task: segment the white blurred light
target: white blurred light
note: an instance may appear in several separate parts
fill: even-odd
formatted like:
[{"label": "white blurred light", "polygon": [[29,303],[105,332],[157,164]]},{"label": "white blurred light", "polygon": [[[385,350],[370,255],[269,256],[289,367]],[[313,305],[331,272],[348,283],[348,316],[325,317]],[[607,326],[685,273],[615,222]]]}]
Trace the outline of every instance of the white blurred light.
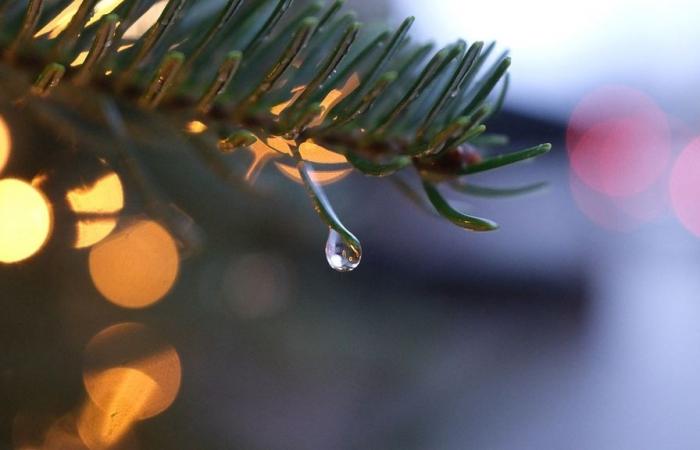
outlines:
[{"label": "white blurred light", "polygon": [[693,57],[700,38],[700,30],[693,19],[700,16],[700,3],[695,0],[670,0],[666,2],[630,0],[591,0],[573,3],[554,0],[494,0],[487,2],[475,2],[460,0],[435,0],[428,2],[409,0],[392,0],[397,14],[417,16],[414,32],[423,39],[433,39],[442,44],[463,37],[470,40],[497,40],[501,48],[511,49],[513,82],[508,106],[535,114],[564,119],[585,92],[602,84],[626,84],[649,93],[670,112],[691,119],[698,116],[689,93],[700,92],[700,58]]}]

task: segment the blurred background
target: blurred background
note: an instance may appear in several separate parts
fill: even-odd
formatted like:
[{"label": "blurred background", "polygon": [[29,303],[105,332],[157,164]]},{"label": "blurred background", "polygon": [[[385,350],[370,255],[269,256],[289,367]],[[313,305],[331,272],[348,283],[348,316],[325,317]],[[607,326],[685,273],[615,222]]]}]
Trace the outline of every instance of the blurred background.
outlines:
[{"label": "blurred background", "polygon": [[[351,175],[326,187],[339,213],[364,244],[363,264],[352,274],[338,274],[328,269],[323,252],[325,233],[301,187],[286,179],[286,193],[251,199],[224,188],[172,141],[180,163],[165,163],[157,150],[145,155],[151,170],[208,235],[204,253],[182,260],[168,231],[128,207],[129,188],[97,161],[89,188],[55,174],[22,172],[24,152],[52,153],[44,137],[32,132],[42,117],[21,118],[9,102],[13,86],[2,84],[6,147],[13,147],[6,166],[0,153],[0,176],[24,177],[47,192],[64,191],[71,226],[54,226],[52,239],[25,263],[0,266],[0,300],[6,312],[0,321],[0,447],[22,449],[398,449],[403,450],[514,449],[697,449],[700,445],[700,125],[700,59],[694,58],[700,32],[695,22],[700,5],[690,1],[591,0],[577,5],[552,0],[471,2],[455,0],[348,0],[365,22],[397,24],[407,15],[416,15],[415,41],[495,40],[512,54],[511,87],[505,110],[489,124],[489,130],[510,135],[509,151],[551,141],[555,150],[538,160],[474,177],[477,184],[501,189],[546,180],[547,189],[518,198],[453,198],[460,208],[498,221],[502,229],[488,234],[467,233],[415,206],[384,180]],[[0,180],[0,185],[23,205],[44,200]],[[137,291],[112,280],[112,273],[129,268],[124,276]],[[101,188],[112,193],[96,207],[94,197]],[[0,249],[4,263],[16,257]]]}]

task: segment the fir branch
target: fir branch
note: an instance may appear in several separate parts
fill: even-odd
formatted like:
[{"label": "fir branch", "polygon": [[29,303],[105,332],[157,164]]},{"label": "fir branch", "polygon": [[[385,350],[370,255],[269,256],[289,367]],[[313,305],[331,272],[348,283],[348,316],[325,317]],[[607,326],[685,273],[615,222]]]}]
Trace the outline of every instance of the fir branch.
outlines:
[{"label": "fir branch", "polygon": [[[181,130],[195,117],[219,133],[213,151],[228,152],[254,144],[258,139],[283,138],[289,140],[302,179],[321,218],[352,248],[360,250],[359,241],[341,224],[319,186],[315,184],[298,149],[308,139],[343,156],[358,172],[371,176],[387,177],[412,167],[421,175],[425,192],[436,211],[455,224],[478,232],[496,229],[495,223],[455,211],[440,193],[435,183],[491,170],[539,156],[551,149],[549,144],[478,160],[471,157],[471,148],[508,143],[499,135],[485,135],[485,122],[502,108],[508,90],[510,58],[503,56],[489,64],[495,44],[457,42],[432,53],[432,45],[411,44],[408,33],[414,19],[409,17],[394,31],[366,37],[352,13],[343,14],[343,0],[337,0],[325,9],[320,2],[295,4],[292,0],[228,0],[217,10],[190,22],[180,18],[188,0],[169,0],[157,21],[135,43],[124,40],[125,31],[143,14],[147,1],[127,0],[95,26],[86,26],[94,12],[96,0],[85,0],[56,39],[32,38],[46,8],[42,0],[25,0],[24,9],[10,8],[2,10],[12,32],[0,39],[0,49],[7,62],[40,73],[31,90],[36,95],[48,97],[64,83],[95,91],[121,102],[129,101],[174,123],[174,129]],[[453,186],[467,194],[492,196],[528,192],[537,185],[502,191],[461,182]],[[76,68],[67,65],[88,45],[87,56]],[[217,162],[211,164],[216,175],[230,178],[230,172]],[[133,52],[116,53],[127,44],[135,44]],[[281,99],[289,99],[277,113],[272,112]],[[299,89],[290,100],[288,92]],[[187,38],[191,41],[173,50]],[[57,8],[68,0],[57,0]]]}]

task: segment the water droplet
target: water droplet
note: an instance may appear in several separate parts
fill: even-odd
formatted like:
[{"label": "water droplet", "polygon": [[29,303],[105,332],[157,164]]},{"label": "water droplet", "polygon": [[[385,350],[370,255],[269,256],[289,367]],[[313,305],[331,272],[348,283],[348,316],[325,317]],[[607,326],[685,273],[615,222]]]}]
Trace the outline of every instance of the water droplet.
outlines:
[{"label": "water droplet", "polygon": [[361,262],[362,251],[360,247],[353,243],[346,242],[339,233],[332,229],[330,229],[325,251],[327,260],[331,268],[339,272],[349,272],[357,268]]}]

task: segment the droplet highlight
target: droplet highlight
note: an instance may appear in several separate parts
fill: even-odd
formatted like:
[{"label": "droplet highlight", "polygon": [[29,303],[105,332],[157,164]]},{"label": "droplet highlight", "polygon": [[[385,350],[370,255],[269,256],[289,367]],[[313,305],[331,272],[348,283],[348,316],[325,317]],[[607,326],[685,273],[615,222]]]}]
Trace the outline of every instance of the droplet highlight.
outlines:
[{"label": "droplet highlight", "polygon": [[359,265],[361,261],[362,253],[361,247],[353,243],[347,242],[339,233],[332,229],[330,229],[325,251],[327,260],[331,268],[339,272],[349,272],[355,270]]}]

